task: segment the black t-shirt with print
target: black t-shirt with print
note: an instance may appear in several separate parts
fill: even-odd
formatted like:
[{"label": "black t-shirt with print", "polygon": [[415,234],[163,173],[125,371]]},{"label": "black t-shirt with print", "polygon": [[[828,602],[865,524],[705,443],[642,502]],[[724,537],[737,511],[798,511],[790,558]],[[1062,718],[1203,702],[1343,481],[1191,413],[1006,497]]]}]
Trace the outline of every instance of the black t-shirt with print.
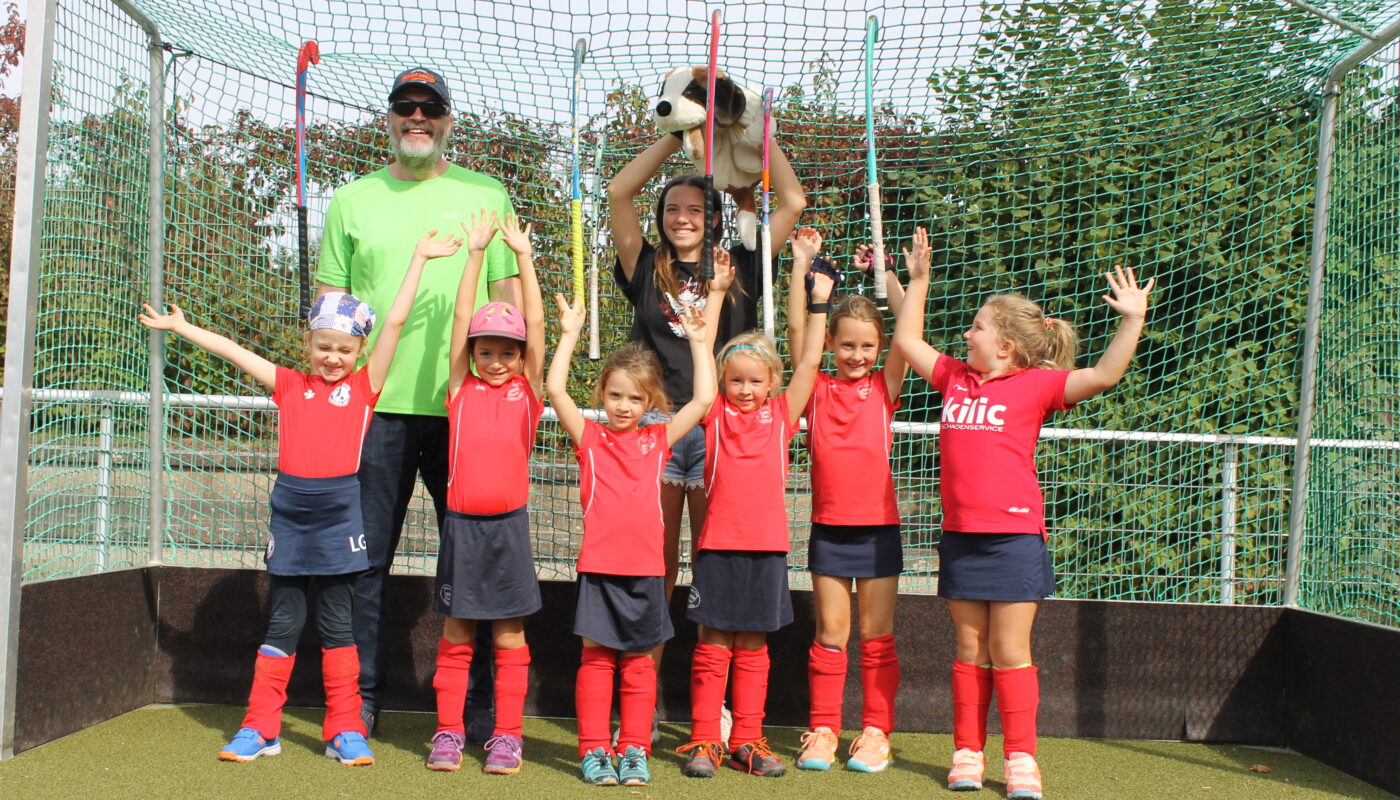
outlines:
[{"label": "black t-shirt with print", "polygon": [[[665,389],[675,409],[688,402],[692,395],[693,366],[689,346],[679,322],[679,310],[684,304],[698,303],[702,309],[706,298],[700,294],[699,283],[695,276],[699,266],[694,262],[672,261],[678,281],[679,295],[674,303],[662,296],[654,281],[656,248],[644,240],[631,281],[626,280],[620,260],[614,266],[615,280],[635,310],[629,340],[641,342],[656,353],[662,365]],[[711,337],[715,354],[730,338],[759,326],[758,306],[761,300],[760,254],[739,244],[729,249],[739,286],[732,288],[720,318],[718,335]],[[773,266],[775,287],[777,274],[776,259]]]}]

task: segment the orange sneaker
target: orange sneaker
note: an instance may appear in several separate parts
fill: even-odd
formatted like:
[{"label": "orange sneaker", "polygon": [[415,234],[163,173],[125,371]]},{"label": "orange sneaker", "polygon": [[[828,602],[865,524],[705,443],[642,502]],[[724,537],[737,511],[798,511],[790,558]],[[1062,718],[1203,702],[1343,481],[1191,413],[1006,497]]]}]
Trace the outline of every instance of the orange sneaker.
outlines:
[{"label": "orange sneaker", "polygon": [[826,771],[836,760],[836,751],[839,743],[837,735],[828,727],[820,726],[801,735],[801,741],[803,748],[798,756],[797,765],[799,769]]},{"label": "orange sneaker", "polygon": [[976,791],[982,789],[985,766],[985,756],[983,752],[963,748],[955,751],[953,755],[947,783],[948,788],[953,791]]},{"label": "orange sneaker", "polygon": [[1042,786],[1041,775],[1035,757],[1024,752],[1014,752],[1005,759],[1004,766],[1008,800],[1042,800]]},{"label": "orange sneaker", "polygon": [[862,734],[854,740],[849,751],[850,757],[846,764],[847,769],[870,773],[879,772],[885,769],[893,761],[890,743],[886,734],[877,727],[864,727]]}]

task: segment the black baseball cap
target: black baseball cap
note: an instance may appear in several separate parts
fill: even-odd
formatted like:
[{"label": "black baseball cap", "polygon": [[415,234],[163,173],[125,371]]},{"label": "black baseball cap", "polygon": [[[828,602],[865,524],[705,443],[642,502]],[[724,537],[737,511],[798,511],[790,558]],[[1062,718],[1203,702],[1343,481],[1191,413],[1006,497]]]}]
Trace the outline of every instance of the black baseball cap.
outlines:
[{"label": "black baseball cap", "polygon": [[446,82],[442,75],[431,69],[420,67],[414,67],[401,72],[394,80],[389,95],[389,102],[393,101],[398,93],[407,88],[415,87],[424,89],[436,95],[446,105],[451,106],[450,91]]}]

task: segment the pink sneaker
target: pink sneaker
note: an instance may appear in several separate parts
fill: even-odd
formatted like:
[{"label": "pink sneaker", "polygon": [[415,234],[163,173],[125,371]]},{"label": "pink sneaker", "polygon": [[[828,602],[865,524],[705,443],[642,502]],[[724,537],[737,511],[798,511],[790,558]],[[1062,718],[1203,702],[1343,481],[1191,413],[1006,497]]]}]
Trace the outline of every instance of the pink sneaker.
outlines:
[{"label": "pink sneaker", "polygon": [[963,748],[955,751],[953,755],[947,783],[948,788],[953,791],[976,791],[982,789],[985,766],[985,756],[983,752]]},{"label": "pink sneaker", "polygon": [[1040,772],[1035,757],[1023,752],[1010,753],[1004,764],[1004,769],[1008,800],[1042,800],[1042,784]]}]

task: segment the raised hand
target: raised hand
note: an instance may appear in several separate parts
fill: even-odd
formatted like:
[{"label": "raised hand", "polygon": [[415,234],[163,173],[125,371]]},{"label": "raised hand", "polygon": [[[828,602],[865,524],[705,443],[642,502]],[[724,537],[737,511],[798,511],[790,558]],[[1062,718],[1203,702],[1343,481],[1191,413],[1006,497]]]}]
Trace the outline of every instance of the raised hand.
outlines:
[{"label": "raised hand", "polygon": [[522,229],[519,225],[519,218],[513,214],[507,214],[504,218],[498,221],[497,226],[503,240],[512,251],[519,255],[529,255],[533,252],[530,237],[532,229],[532,223],[526,223]]},{"label": "raised hand", "polygon": [[689,341],[704,343],[707,338],[707,327],[704,320],[703,312],[695,305],[688,305],[680,316],[680,323]]},{"label": "raised hand", "polygon": [[792,246],[794,258],[800,259],[808,263],[820,252],[823,239],[819,232],[813,227],[803,227],[792,237]]},{"label": "raised hand", "polygon": [[925,228],[920,226],[916,228],[912,241],[913,249],[904,249],[903,254],[911,279],[917,277],[922,279],[929,276],[930,266],[931,249],[927,232]]},{"label": "raised hand", "polygon": [[149,303],[142,303],[144,313],[138,314],[138,321],[147,327],[159,330],[172,331],[187,322],[183,313],[179,307],[173,303],[168,304],[171,310],[170,314],[157,313]]},{"label": "raised hand", "polygon": [[720,291],[727,292],[735,279],[735,271],[729,252],[717,246],[714,249],[713,265],[715,274],[709,283],[709,291]]},{"label": "raised hand", "polygon": [[[858,269],[869,275],[873,275],[874,269],[874,254],[873,245],[867,243],[863,243],[857,246],[853,261]],[[894,263],[892,256],[886,252],[886,268],[889,269],[893,267]]]},{"label": "raised hand", "polygon": [[453,255],[460,247],[463,241],[461,237],[450,234],[441,239],[434,239],[438,235],[438,230],[430,230],[419,240],[415,248],[415,255],[425,260],[429,260]]},{"label": "raised hand", "polygon": [[824,272],[814,271],[808,274],[809,288],[808,295],[810,303],[823,303],[829,300],[835,283],[832,277]]},{"label": "raised hand", "polygon": [[1148,305],[1149,294],[1155,285],[1155,278],[1149,279],[1145,285],[1139,287],[1134,271],[1131,267],[1125,269],[1122,265],[1115,265],[1115,272],[1105,273],[1111,289],[1111,294],[1103,295],[1104,301],[1119,314],[1126,318],[1144,319]]},{"label": "raised hand", "polygon": [[461,226],[466,234],[467,243],[470,251],[483,251],[499,230],[498,219],[496,212],[488,213],[484,211],[479,213],[473,212],[469,218],[469,222],[462,222]]},{"label": "raised hand", "polygon": [[559,310],[559,318],[562,334],[578,334],[584,326],[586,319],[585,311],[581,302],[577,307],[571,304],[562,293],[556,293],[556,300]]}]

